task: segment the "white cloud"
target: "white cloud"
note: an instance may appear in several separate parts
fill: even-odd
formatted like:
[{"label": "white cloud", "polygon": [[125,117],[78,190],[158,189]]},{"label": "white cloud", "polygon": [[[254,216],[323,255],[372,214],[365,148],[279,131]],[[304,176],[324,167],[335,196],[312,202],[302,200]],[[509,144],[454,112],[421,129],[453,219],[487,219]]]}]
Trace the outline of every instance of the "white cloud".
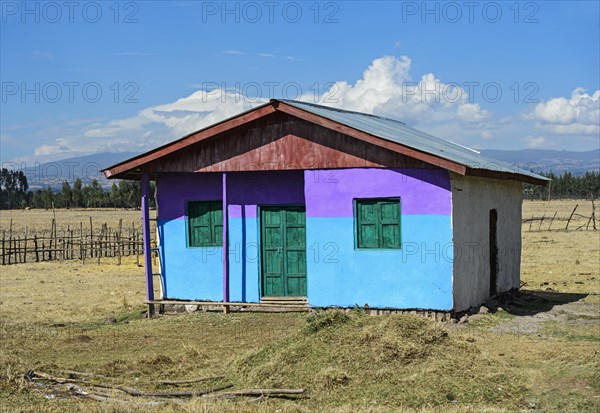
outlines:
[{"label": "white cloud", "polygon": [[[105,123],[97,123],[79,133],[73,132],[68,142],[74,153],[113,152],[133,151],[142,152],[176,139],[209,125],[226,119],[266,101],[266,99],[252,101],[237,93],[219,89],[208,91],[197,91],[186,97],[173,102],[144,109],[130,118],[115,120]],[[65,140],[52,145],[43,145],[36,150],[36,154],[42,155],[65,150]]]},{"label": "white cloud", "polygon": [[65,140],[61,138],[57,138],[54,145],[43,145],[35,149],[34,155],[36,156],[55,155],[61,153],[68,153],[73,149],[68,146]]},{"label": "white cloud", "polygon": [[[352,85],[345,81],[336,82],[328,91],[321,96],[319,103],[331,106],[393,118],[412,125],[429,125],[433,123],[457,121],[461,123],[468,123],[470,128],[481,128],[485,122],[491,119],[492,115],[489,111],[481,108],[479,104],[467,102],[469,97],[466,91],[458,85],[441,81],[432,73],[423,74],[418,81],[413,81],[411,74],[411,59],[406,56],[397,57],[385,56],[374,60],[364,72],[362,77]],[[311,99],[306,95],[305,100]]]},{"label": "white cloud", "polygon": [[550,99],[546,102],[542,102],[536,105],[532,112],[527,114],[526,118],[536,121],[536,127],[555,134],[575,134],[579,135],[594,134],[600,133],[600,90],[597,90],[591,95],[582,88],[577,88],[572,93],[570,98],[560,97]]},{"label": "white cloud", "polygon": [[483,140],[489,140],[493,138],[493,134],[491,131],[487,130],[483,130],[480,135]]},{"label": "white cloud", "polygon": [[548,143],[547,139],[542,136],[532,137],[533,136],[528,136],[524,138],[524,140],[528,148],[536,148],[534,149],[542,148],[546,148],[548,147]]},{"label": "white cloud", "polygon": [[491,113],[487,110],[481,108],[479,104],[473,103],[465,103],[460,105],[457,109],[457,118],[464,122],[475,123],[479,123],[487,121],[491,118]]}]

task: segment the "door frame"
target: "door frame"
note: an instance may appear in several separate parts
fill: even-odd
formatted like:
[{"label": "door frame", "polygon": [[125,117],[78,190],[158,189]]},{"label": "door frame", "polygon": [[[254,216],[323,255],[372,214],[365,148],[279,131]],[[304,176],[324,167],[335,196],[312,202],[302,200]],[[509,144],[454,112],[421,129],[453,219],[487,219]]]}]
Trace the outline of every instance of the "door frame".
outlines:
[{"label": "door frame", "polygon": [[[263,283],[262,250],[262,208],[293,207],[303,207],[306,215],[306,204],[298,203],[293,203],[291,204],[265,204],[257,205],[257,230],[258,252],[258,293],[259,299],[268,298],[270,297],[263,295]],[[308,266],[307,269],[306,279],[307,287],[307,294],[304,296],[289,296],[290,299],[297,298],[307,298],[308,290]],[[306,235],[306,218],[305,216],[305,237]],[[306,244],[305,240],[305,248],[308,249]]]}]

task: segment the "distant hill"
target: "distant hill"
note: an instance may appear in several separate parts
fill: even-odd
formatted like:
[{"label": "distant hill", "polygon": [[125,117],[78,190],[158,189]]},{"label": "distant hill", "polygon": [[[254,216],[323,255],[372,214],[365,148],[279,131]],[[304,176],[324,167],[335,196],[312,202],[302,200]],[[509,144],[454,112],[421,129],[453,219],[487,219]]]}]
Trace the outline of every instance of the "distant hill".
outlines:
[{"label": "distant hill", "polygon": [[30,166],[23,170],[28,180],[30,190],[35,190],[44,188],[49,185],[53,188],[60,188],[62,184],[65,180],[71,183],[77,178],[81,179],[84,185],[90,184],[95,178],[103,187],[109,187],[112,183],[105,179],[101,170],[114,164],[120,162],[138,154],[136,153],[124,152],[122,153],[102,153],[64,159],[57,161],[38,164]]},{"label": "distant hill", "polygon": [[552,171],[557,174],[561,174],[568,171],[577,176],[582,175],[587,171],[600,171],[600,149],[579,152],[562,150],[529,149],[517,150],[500,150],[486,149],[479,151],[485,156],[503,161],[527,169],[532,169],[537,172],[545,172]]},{"label": "distant hill", "polygon": [[[85,156],[75,157],[53,162],[39,164],[24,170],[31,190],[41,189],[49,185],[53,188],[60,188],[62,182],[66,180],[72,183],[75,178],[80,177],[84,184],[89,184],[93,179],[97,179],[102,186],[109,187],[112,183],[105,179],[101,170],[116,163],[137,155],[137,153],[124,152],[122,153],[102,153]],[[500,150],[486,149],[479,151],[485,156],[503,161],[538,172],[552,171],[558,174],[569,171],[575,175],[581,175],[588,171],[600,171],[600,149],[580,152],[561,150],[526,149],[520,150]]]}]

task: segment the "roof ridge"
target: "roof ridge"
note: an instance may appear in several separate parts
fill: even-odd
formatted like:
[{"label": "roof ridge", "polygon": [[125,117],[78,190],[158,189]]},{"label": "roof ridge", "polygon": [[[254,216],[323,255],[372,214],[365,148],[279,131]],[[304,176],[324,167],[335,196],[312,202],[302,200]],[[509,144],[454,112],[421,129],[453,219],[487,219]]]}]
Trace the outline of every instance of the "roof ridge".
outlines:
[{"label": "roof ridge", "polygon": [[270,99],[270,102],[279,102],[297,104],[302,104],[320,108],[340,112],[365,116],[392,121],[392,122],[396,122],[401,124],[407,126],[406,123],[398,120],[378,115],[344,109],[339,108],[331,106],[327,106],[310,102],[288,99]]}]

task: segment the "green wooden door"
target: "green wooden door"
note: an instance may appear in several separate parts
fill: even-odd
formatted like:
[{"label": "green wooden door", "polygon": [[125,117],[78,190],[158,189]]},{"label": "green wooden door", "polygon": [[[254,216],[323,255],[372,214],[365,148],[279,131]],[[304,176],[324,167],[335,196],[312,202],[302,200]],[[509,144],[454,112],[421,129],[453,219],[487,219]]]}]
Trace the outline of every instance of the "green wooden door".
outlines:
[{"label": "green wooden door", "polygon": [[261,207],[261,251],[262,273],[262,293],[264,297],[306,297],[306,235],[305,208],[301,206],[284,206],[280,207]]}]

